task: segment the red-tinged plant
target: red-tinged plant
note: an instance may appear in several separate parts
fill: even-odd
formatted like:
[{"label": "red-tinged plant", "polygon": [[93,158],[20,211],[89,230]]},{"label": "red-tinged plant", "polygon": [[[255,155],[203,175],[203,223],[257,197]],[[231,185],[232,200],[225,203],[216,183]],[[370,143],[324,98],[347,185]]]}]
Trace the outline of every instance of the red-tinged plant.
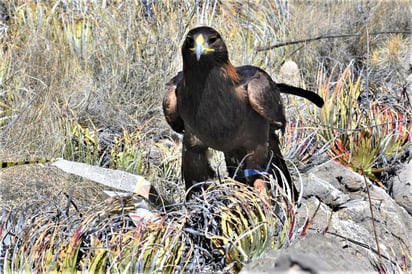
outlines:
[{"label": "red-tinged plant", "polygon": [[392,170],[392,165],[403,155],[404,151],[411,147],[412,133],[411,111],[406,109],[401,102],[384,102],[379,98],[395,98],[389,92],[379,95],[375,94],[369,101],[362,101],[361,96],[364,91],[361,76],[354,80],[351,71],[351,65],[345,69],[336,83],[329,79],[320,85],[320,94],[325,100],[325,105],[321,110],[320,118],[324,128],[320,132],[320,138],[325,144],[330,143],[328,152],[331,157],[358,172],[366,175],[384,188],[384,184],[379,180],[379,173]]}]

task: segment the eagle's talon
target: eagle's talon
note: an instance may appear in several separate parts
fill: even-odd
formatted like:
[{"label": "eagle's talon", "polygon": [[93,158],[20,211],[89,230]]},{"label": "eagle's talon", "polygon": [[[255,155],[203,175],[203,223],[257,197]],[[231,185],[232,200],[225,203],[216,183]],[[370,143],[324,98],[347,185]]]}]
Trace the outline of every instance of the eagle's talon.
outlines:
[{"label": "eagle's talon", "polygon": [[261,199],[265,204],[265,205],[270,206],[271,202],[271,200],[268,194],[266,186],[266,182],[262,179],[256,179],[254,182],[254,189],[256,189]]}]

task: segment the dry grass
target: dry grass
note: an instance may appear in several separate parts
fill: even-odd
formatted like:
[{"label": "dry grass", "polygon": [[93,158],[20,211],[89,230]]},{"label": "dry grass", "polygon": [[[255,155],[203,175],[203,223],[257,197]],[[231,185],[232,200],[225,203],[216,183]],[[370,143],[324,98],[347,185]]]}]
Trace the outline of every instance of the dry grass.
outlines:
[{"label": "dry grass", "polygon": [[[110,128],[119,135],[124,129],[130,132],[140,130],[139,140],[157,139],[169,135],[170,130],[164,123],[160,109],[160,104],[165,82],[180,69],[179,47],[187,29],[199,24],[208,24],[220,30],[225,38],[235,65],[248,63],[261,66],[275,76],[280,66],[285,60],[292,59],[298,63],[303,80],[301,86],[316,87],[319,67],[327,74],[337,75],[351,60],[355,60],[356,69],[360,69],[366,58],[364,30],[367,19],[370,33],[384,31],[410,31],[407,11],[400,2],[373,2],[369,5],[344,1],[313,5],[298,3],[283,6],[264,1],[242,5],[231,2],[220,2],[210,0],[198,5],[189,2],[162,1],[154,5],[145,6],[139,1],[115,1],[108,4],[93,2],[85,3],[75,1],[65,4],[59,1],[43,2],[31,2],[7,1],[4,5],[11,17],[0,41],[3,48],[0,75],[1,83],[1,158],[5,160],[16,160],[62,156],[83,161],[82,153],[73,151],[72,144],[76,142],[71,127],[85,126],[97,132]],[[371,64],[378,77],[388,71],[386,81],[392,80],[400,87],[403,74],[407,39],[405,34],[391,35],[370,36]],[[262,52],[256,52],[257,46],[264,46],[282,41],[295,40],[331,33],[336,34],[359,34],[364,36],[341,39],[330,39],[289,46]],[[98,163],[102,161],[97,155],[84,161]],[[384,25],[381,18],[388,18]],[[80,155],[73,158],[72,153]]]},{"label": "dry grass", "polygon": [[[291,59],[298,62],[306,83],[311,87],[316,83],[316,71],[322,69],[335,77],[351,62],[355,62],[356,75],[362,74],[378,80],[383,74],[377,75],[377,71],[365,71],[368,57],[368,47],[370,47],[370,52],[387,48],[382,44],[391,43],[393,36],[384,32],[401,32],[398,36],[402,48],[406,49],[406,45],[410,44],[410,34],[412,30],[410,20],[410,11],[405,8],[406,1],[327,1],[317,4],[301,1],[295,5],[291,5],[290,12],[295,19],[293,23],[289,24],[288,35],[281,38],[286,41],[317,37],[321,35],[336,35],[349,34],[355,36],[332,39],[325,39],[318,41],[286,47],[287,52],[286,59]],[[404,49],[403,52],[396,52],[396,58],[400,61],[395,66],[401,69],[397,78],[390,79],[394,82],[404,81],[407,68],[407,53]],[[382,58],[387,59],[388,55],[381,55]],[[368,29],[369,36],[367,37],[366,29]]]}]

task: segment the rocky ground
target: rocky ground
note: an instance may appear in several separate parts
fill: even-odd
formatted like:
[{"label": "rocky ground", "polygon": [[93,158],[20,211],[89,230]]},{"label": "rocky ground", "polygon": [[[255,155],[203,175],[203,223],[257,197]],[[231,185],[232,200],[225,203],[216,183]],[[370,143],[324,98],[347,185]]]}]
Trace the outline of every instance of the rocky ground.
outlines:
[{"label": "rocky ground", "polygon": [[[288,273],[324,273],[336,272],[355,273],[376,272],[377,266],[382,265],[385,273],[411,273],[401,267],[405,258],[412,255],[412,162],[404,165],[392,181],[389,193],[383,189],[367,181],[370,190],[371,208],[369,202],[365,180],[362,176],[332,161],[329,161],[312,169],[302,176],[303,188],[303,202],[297,214],[302,226],[305,222],[308,215],[310,224],[306,234],[293,241],[289,247],[284,250],[271,250],[262,258],[247,265],[240,273],[273,273],[277,272]],[[373,221],[372,223],[371,207],[373,211]],[[410,272],[412,265],[407,265]]]}]

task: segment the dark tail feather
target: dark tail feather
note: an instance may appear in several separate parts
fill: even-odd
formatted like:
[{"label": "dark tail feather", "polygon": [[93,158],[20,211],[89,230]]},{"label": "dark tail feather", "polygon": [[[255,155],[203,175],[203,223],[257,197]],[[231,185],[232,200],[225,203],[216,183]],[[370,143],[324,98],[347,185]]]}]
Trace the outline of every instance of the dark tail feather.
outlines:
[{"label": "dark tail feather", "polygon": [[[271,137],[269,145],[271,150],[273,154],[272,156],[271,163],[276,166],[281,170],[283,174],[286,178],[290,188],[292,192],[292,197],[295,203],[298,199],[299,194],[292,179],[286,164],[282,156],[280,149],[279,137],[277,135],[273,130],[271,136]],[[279,172],[279,170],[274,167],[273,167],[272,171],[274,176],[276,176],[280,181],[281,176]]]},{"label": "dark tail feather", "polygon": [[324,100],[317,94],[311,91],[310,91],[300,88],[281,83],[277,83],[276,85],[277,85],[281,93],[289,94],[294,95],[308,99],[310,101],[319,107],[322,107],[324,104]]}]

